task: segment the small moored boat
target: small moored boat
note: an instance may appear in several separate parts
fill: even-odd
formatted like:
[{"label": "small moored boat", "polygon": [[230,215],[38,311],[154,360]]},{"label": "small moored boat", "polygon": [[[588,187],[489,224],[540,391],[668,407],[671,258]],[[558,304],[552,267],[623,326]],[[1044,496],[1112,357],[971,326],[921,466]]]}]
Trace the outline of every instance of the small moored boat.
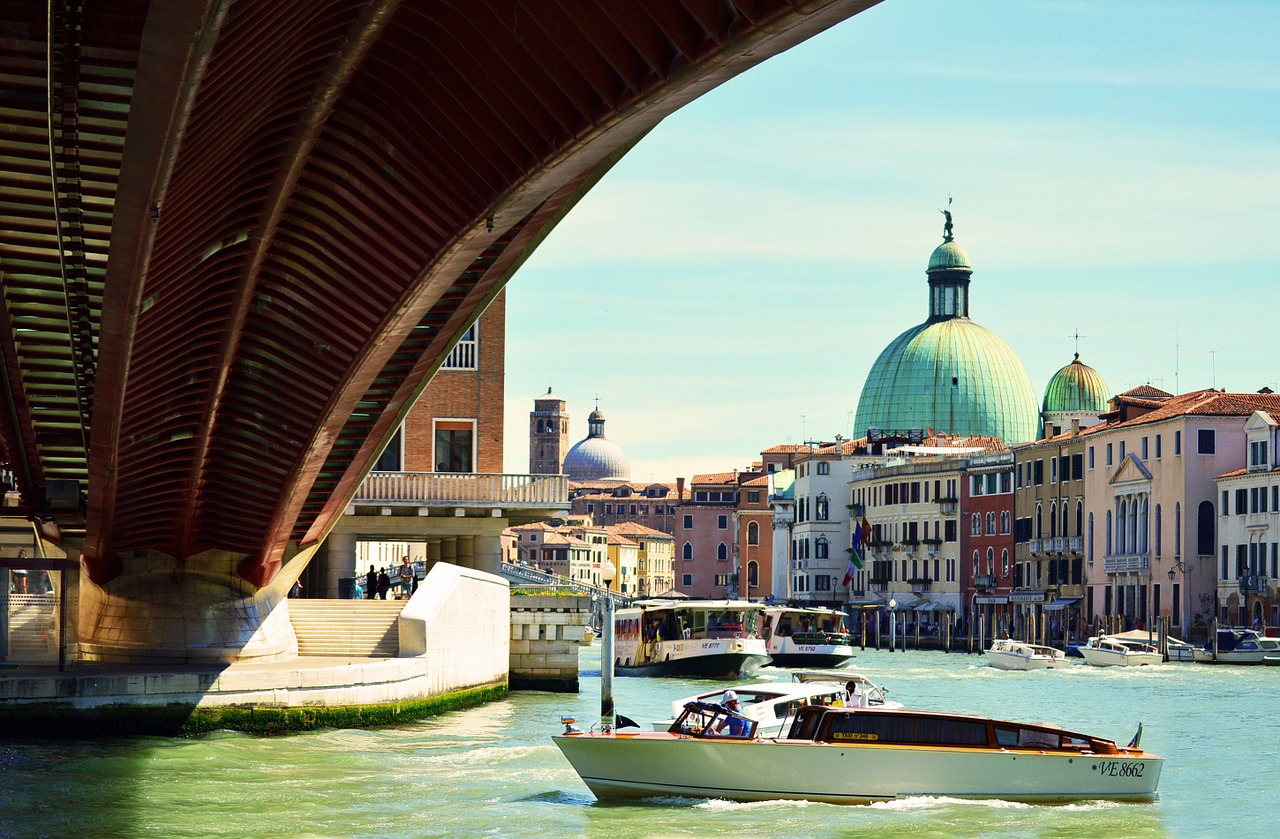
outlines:
[{"label": "small moored boat", "polygon": [[760,739],[757,721],[736,717],[721,705],[691,701],[667,732],[615,731],[584,733],[567,724],[565,733],[552,738],[597,799],[622,799],[671,796],[747,801],[801,799],[842,804],[869,803],[913,796],[940,796],[1047,803],[1087,800],[1150,801],[1156,793],[1163,760],[1138,748],[1138,736],[1129,747],[1104,738],[1064,730],[1051,725],[1019,723],[974,716],[903,710],[874,710],[811,705],[800,708],[782,738]]},{"label": "small moored boat", "polygon": [[642,601],[614,613],[615,647],[615,672],[621,676],[683,676],[731,679],[751,678],[757,669],[770,662],[765,643],[759,634],[759,624],[764,605],[743,601],[669,600]]},{"label": "small moored boat", "polygon": [[1022,671],[1058,668],[1068,666],[1065,653],[1059,649],[1007,639],[996,639],[987,651],[989,665],[1003,670]]},{"label": "small moored boat", "polygon": [[1253,629],[1218,629],[1217,650],[1215,654],[1212,640],[1203,647],[1194,649],[1194,660],[1198,663],[1246,664],[1252,665],[1263,664],[1268,656],[1280,656],[1280,637],[1263,636]]},{"label": "small moored boat", "polygon": [[844,613],[833,609],[814,607],[772,606],[764,609],[761,633],[766,642],[773,665],[783,667],[838,667],[854,658],[853,640],[844,627]]},{"label": "small moored boat", "polygon": [[1155,646],[1141,641],[1117,638],[1112,636],[1096,636],[1088,639],[1087,643],[1079,648],[1082,656],[1089,665],[1102,667],[1113,666],[1137,666],[1159,664],[1163,662],[1163,656]]}]

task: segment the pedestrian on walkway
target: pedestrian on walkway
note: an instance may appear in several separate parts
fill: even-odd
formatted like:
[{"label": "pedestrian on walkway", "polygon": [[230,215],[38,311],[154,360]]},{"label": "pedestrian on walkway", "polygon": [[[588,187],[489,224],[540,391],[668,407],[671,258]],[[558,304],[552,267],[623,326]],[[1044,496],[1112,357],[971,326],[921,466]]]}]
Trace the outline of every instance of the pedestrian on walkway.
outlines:
[{"label": "pedestrian on walkway", "polygon": [[388,568],[384,567],[379,570],[377,577],[377,590],[379,599],[386,600],[391,584]]},{"label": "pedestrian on walkway", "polygon": [[365,578],[365,599],[376,599],[378,590],[378,576],[374,566],[371,564]]}]

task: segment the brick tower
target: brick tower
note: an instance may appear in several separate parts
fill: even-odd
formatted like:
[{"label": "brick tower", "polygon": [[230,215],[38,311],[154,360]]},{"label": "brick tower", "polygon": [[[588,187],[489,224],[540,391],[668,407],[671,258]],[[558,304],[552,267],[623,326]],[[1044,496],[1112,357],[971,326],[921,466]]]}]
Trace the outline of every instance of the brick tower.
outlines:
[{"label": "brick tower", "polygon": [[534,409],[530,414],[529,445],[529,470],[531,474],[561,474],[564,457],[568,449],[569,416],[565,409],[565,402],[548,388],[547,393],[535,399]]}]

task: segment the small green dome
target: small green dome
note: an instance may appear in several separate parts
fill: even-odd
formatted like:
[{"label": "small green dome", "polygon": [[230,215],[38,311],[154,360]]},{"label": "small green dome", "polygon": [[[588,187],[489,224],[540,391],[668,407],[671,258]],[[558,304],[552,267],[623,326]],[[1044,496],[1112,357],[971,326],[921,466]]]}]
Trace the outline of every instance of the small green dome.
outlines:
[{"label": "small green dome", "polygon": [[1097,371],[1081,361],[1077,352],[1073,361],[1056,372],[1051,378],[1044,392],[1043,413],[1073,413],[1078,412],[1098,414],[1108,410],[1110,392],[1105,382]]},{"label": "small green dome", "polygon": [[948,270],[959,270],[972,271],[972,266],[967,252],[956,241],[945,241],[934,250],[929,260],[927,273]]},{"label": "small green dome", "polygon": [[1024,367],[1012,349],[995,333],[963,317],[919,324],[904,332],[886,347],[869,371],[860,396],[854,426],[860,434],[873,427],[886,431],[907,431],[918,428],[964,436],[996,436],[1011,444],[1036,440],[1039,426],[1036,396]]}]

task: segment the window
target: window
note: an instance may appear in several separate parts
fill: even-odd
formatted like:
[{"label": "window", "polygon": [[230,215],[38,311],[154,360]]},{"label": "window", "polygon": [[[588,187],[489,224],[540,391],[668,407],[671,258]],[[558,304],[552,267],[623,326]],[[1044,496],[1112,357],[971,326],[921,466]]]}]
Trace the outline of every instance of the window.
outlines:
[{"label": "window", "polygon": [[693,560],[693,551],[692,544],[688,542],[684,542],[682,549],[682,558],[685,560]]},{"label": "window", "polygon": [[828,540],[824,537],[819,537],[816,542],[815,547],[815,559],[824,559],[829,558],[829,545]]},{"label": "window", "polygon": [[1141,439],[1141,457],[1144,461],[1148,459],[1148,438],[1144,436]]},{"label": "window", "polygon": [[828,475],[830,472],[830,464],[824,461],[820,461],[817,465],[817,475]]},{"label": "window", "polygon": [[819,591],[830,591],[832,587],[831,585],[833,577],[829,575],[820,574],[814,576],[814,590]]},{"label": "window", "polygon": [[462,336],[442,366],[442,370],[477,370],[477,334],[478,324],[473,324]]},{"label": "window", "polygon": [[1215,532],[1215,516],[1212,503],[1208,500],[1201,502],[1197,510],[1197,554],[1203,556],[1214,556]]},{"label": "window", "polygon": [[714,576],[714,585],[717,587],[727,587],[730,583],[731,578],[729,574],[718,574]]},{"label": "window", "polygon": [[1006,577],[1010,574],[1010,558],[1008,549],[1002,549],[1002,575]]},{"label": "window", "polygon": [[748,491],[748,503],[759,503],[760,497],[760,491]]},{"label": "window", "polygon": [[723,542],[719,542],[717,548],[717,561],[727,561],[728,557],[728,550],[727,545]]},{"label": "window", "polygon": [[1126,458],[1126,442],[1123,440],[1119,442],[1119,459],[1122,461]]},{"label": "window", "polygon": [[468,473],[473,471],[474,422],[470,420],[436,420],[434,436],[434,460],[437,472]]},{"label": "window", "polygon": [[816,504],[816,520],[821,521],[825,521],[829,520],[829,499],[824,493],[818,497]]},{"label": "window", "polygon": [[693,524],[693,515],[689,514],[685,514],[683,517],[683,529],[692,529],[694,525]]},{"label": "window", "polygon": [[1036,460],[1034,463],[1034,478],[1033,482],[1035,486],[1043,485],[1043,460]]},{"label": "window", "polygon": [[605,504],[603,513],[610,516],[613,512],[613,504]]},{"label": "window", "polygon": [[1000,533],[1003,535],[1008,535],[1011,531],[1011,513],[1008,511],[1002,511],[1000,515]]},{"label": "window", "polygon": [[1090,446],[1088,449],[1088,467],[1091,471],[1095,465],[1095,456],[1094,447]]},{"label": "window", "polygon": [[988,512],[986,515],[986,535],[996,535],[996,516],[995,512]]},{"label": "window", "polygon": [[692,573],[683,573],[681,579],[681,583],[682,587],[687,588],[692,586]]},{"label": "window", "polygon": [[1182,434],[1181,430],[1176,430],[1174,436],[1174,456],[1181,456],[1181,448]]},{"label": "window", "polygon": [[403,457],[403,430],[398,428],[391,440],[383,451],[372,470],[380,472],[402,471]]},{"label": "window", "polygon": [[980,536],[982,531],[981,514],[977,513],[972,514],[971,535],[976,536]]},{"label": "window", "polygon": [[1212,429],[1199,429],[1197,433],[1197,452],[1200,454],[1216,454],[1216,442],[1215,431]]},{"label": "window", "polygon": [[953,542],[957,541],[957,522],[953,519],[947,519],[944,523],[944,541],[949,542]]},{"label": "window", "polygon": [[717,529],[722,530],[726,530],[728,527],[728,516],[723,514],[722,514],[717,517]]},{"label": "window", "polygon": [[747,545],[759,545],[759,524],[754,521],[748,522],[747,537]]},{"label": "window", "polygon": [[1050,458],[1050,483],[1055,485],[1058,481],[1058,462],[1056,458]]},{"label": "window", "polygon": [[1113,466],[1113,444],[1108,443],[1105,450],[1106,454],[1106,466]]},{"label": "window", "polygon": [[1162,434],[1155,434],[1155,457],[1158,461],[1162,456]]}]

